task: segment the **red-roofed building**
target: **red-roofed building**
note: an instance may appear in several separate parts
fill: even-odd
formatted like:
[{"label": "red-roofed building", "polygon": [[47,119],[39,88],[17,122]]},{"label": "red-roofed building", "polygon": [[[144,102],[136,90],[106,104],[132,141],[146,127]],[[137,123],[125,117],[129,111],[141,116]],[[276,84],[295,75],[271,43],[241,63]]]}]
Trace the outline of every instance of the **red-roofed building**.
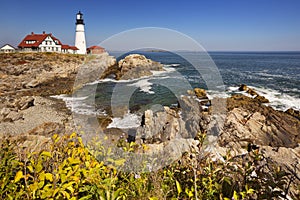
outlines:
[{"label": "red-roofed building", "polygon": [[61,50],[62,53],[65,53],[76,54],[79,49],[77,47],[73,46],[66,45],[62,45]]},{"label": "red-roofed building", "polygon": [[99,46],[92,46],[88,48],[87,49],[87,54],[101,54],[105,52],[106,52],[104,48]]},{"label": "red-roofed building", "polygon": [[21,42],[18,46],[18,47],[20,51],[31,52],[46,52],[71,53],[73,54],[77,53],[77,48],[73,46],[65,45],[62,44],[60,40],[55,37],[50,33],[51,34],[48,34],[44,32],[41,34],[36,34],[32,32],[32,33],[26,36]]}]

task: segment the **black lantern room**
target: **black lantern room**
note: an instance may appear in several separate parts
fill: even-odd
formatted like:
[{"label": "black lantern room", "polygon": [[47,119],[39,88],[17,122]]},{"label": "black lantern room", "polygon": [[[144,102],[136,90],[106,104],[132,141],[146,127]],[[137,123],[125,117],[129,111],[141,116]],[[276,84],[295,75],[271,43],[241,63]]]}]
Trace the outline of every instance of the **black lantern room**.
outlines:
[{"label": "black lantern room", "polygon": [[76,14],[76,25],[81,24],[83,24],[84,26],[83,15],[80,11]]}]

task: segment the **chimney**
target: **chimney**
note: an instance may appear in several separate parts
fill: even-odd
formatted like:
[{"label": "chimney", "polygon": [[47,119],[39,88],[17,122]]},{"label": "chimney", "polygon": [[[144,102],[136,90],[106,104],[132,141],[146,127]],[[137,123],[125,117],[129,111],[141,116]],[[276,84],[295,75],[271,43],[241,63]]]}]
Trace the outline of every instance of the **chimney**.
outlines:
[{"label": "chimney", "polygon": [[45,34],[45,31],[43,31],[43,34]]},{"label": "chimney", "polygon": [[35,34],[33,33],[35,32],[31,32],[31,35]]}]

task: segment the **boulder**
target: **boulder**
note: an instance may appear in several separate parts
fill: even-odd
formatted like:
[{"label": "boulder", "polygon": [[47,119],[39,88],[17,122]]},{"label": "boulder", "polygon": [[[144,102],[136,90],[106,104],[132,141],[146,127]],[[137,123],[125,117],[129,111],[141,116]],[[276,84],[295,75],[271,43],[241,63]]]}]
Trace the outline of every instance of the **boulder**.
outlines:
[{"label": "boulder", "polygon": [[194,88],[195,95],[200,99],[207,99],[208,98],[205,90],[200,88]]},{"label": "boulder", "polygon": [[243,84],[241,84],[239,88],[239,91],[247,91],[248,89],[247,85]]},{"label": "boulder", "polygon": [[15,107],[16,107],[20,110],[24,110],[30,107],[34,106],[34,98],[30,96],[26,97],[25,95],[24,97],[22,97],[16,101],[15,102]]},{"label": "boulder", "polygon": [[292,109],[294,108],[290,108],[284,112],[300,120],[300,111],[296,110]]}]

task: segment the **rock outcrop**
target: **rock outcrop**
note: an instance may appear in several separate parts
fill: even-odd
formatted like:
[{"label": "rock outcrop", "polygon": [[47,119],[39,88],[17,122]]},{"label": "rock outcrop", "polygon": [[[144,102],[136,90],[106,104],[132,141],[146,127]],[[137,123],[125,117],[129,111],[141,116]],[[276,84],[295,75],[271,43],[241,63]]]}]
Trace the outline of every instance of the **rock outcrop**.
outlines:
[{"label": "rock outcrop", "polygon": [[139,133],[138,137],[142,139],[147,143],[159,143],[168,141],[172,140],[176,138],[194,139],[198,133],[202,133],[206,131],[210,132],[208,124],[212,121],[211,120],[208,114],[202,107],[202,103],[197,96],[193,95],[182,96],[182,97],[179,101],[179,108],[172,109],[165,106],[163,110],[156,111],[149,110],[145,111],[143,118],[142,126],[138,128],[137,132]]},{"label": "rock outcrop", "polygon": [[[73,89],[74,83],[77,77],[78,70],[85,73],[80,75],[80,79],[76,82],[82,84],[92,81],[98,80],[101,73],[103,71],[107,68],[116,63],[115,59],[107,54],[103,54],[96,57],[94,56],[72,55],[68,54],[48,53],[16,53],[12,54],[0,54],[0,76],[1,80],[0,85],[0,96],[12,95],[27,96],[40,95],[45,96],[69,93],[71,93]],[[98,74],[94,72],[99,72]]]},{"label": "rock outcrop", "polygon": [[[227,99],[227,112],[214,113],[214,110],[219,110],[218,102],[222,103],[225,99],[214,99],[208,113],[202,107],[200,99],[204,97],[204,92],[198,89],[181,98],[180,105],[180,109],[176,110],[165,107],[163,111],[157,111],[147,110],[144,115],[143,125],[137,129],[137,140],[148,144],[151,152],[156,152],[161,151],[170,144],[176,145],[176,141],[179,147],[183,143],[193,146],[192,142],[199,136],[194,133],[207,133],[207,137],[205,143],[204,152],[208,152],[216,159],[220,159],[227,154],[228,150],[234,157],[240,157],[254,150],[258,151],[269,160],[282,168],[293,176],[295,180],[291,185],[291,192],[294,196],[298,184],[300,184],[300,165],[298,164],[300,160],[300,121],[294,115],[292,110],[285,112],[277,111],[270,107],[264,105],[257,99],[242,95],[235,95]],[[224,123],[214,123],[214,119],[224,119]],[[198,95],[196,97],[196,91],[198,91]],[[182,151],[187,150],[184,147]],[[217,134],[214,134],[216,129]],[[220,120],[215,121],[220,122]]]},{"label": "rock outcrop", "polygon": [[123,80],[133,79],[140,78],[140,77],[153,75],[154,74],[150,71],[163,71],[163,65],[160,63],[147,58],[143,55],[137,54],[131,54],[122,59],[118,62],[118,65],[115,65],[106,70],[103,74],[102,78],[110,77],[111,76],[118,80],[122,79]]},{"label": "rock outcrop", "polygon": [[254,89],[250,88],[246,85],[245,84],[241,84],[239,88],[239,91],[243,91],[252,96],[256,100],[260,103],[269,103],[269,100],[263,96],[260,96]]}]

